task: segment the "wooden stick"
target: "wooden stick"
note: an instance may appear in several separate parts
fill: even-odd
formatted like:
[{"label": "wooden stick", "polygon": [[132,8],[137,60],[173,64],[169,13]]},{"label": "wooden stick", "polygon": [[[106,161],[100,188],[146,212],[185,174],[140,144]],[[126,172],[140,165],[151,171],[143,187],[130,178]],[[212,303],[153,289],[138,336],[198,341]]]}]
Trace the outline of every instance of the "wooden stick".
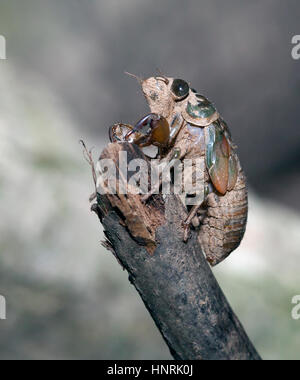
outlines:
[{"label": "wooden stick", "polygon": [[[92,206],[92,210],[96,212],[103,226],[107,240],[104,245],[113,252],[120,263],[129,273],[129,280],[135,287],[156,324],[175,359],[190,359],[249,360],[260,360],[259,356],[227,301],[202,253],[196,234],[192,230],[190,239],[185,243],[183,239],[184,230],[182,222],[186,217],[186,213],[179,199],[174,195],[169,195],[164,202],[161,195],[155,195],[146,204],[142,202],[140,195],[98,194],[97,203]],[[133,144],[126,143],[122,144],[110,144],[102,153],[101,158],[111,158],[119,169],[119,154],[120,150],[128,152],[128,160],[135,158],[145,158],[142,152]],[[125,174],[121,174],[118,178],[120,182]]]}]

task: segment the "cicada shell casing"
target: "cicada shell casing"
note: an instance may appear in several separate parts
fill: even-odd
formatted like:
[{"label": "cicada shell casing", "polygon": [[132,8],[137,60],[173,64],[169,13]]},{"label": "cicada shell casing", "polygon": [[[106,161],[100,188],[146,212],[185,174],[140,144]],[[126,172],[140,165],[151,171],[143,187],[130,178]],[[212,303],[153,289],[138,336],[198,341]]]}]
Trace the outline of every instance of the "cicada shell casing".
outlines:
[{"label": "cicada shell casing", "polygon": [[248,210],[248,199],[246,181],[244,174],[238,161],[238,175],[233,189],[222,196],[213,192],[207,196],[207,213],[201,224],[199,231],[199,240],[207,259],[213,267],[222,261],[239,246],[243,238],[246,229]]},{"label": "cicada shell casing", "polygon": [[248,201],[246,180],[236,153],[236,148],[232,141],[228,127],[224,127],[220,120],[218,120],[208,126],[201,127],[185,122],[176,139],[173,149],[179,150],[183,159],[198,159],[204,161],[203,170],[205,196],[203,204],[198,213],[199,223],[194,222],[193,225],[198,231],[198,237],[203,251],[209,263],[214,266],[222,261],[239,246],[243,238],[246,227],[248,211]]},{"label": "cicada shell casing", "polygon": [[[184,80],[158,76],[139,81],[144,95],[152,112],[164,116],[170,125],[170,142],[161,159],[169,161],[175,156],[180,159],[198,159],[206,164],[203,166],[204,192],[204,200],[199,213],[200,224],[193,224],[198,229],[199,239],[207,259],[212,265],[216,265],[223,260],[234,250],[238,247],[244,235],[247,221],[248,207],[248,200],[246,182],[227,124],[223,121],[214,105],[204,96],[198,93]],[[203,211],[207,212],[203,218]]]}]

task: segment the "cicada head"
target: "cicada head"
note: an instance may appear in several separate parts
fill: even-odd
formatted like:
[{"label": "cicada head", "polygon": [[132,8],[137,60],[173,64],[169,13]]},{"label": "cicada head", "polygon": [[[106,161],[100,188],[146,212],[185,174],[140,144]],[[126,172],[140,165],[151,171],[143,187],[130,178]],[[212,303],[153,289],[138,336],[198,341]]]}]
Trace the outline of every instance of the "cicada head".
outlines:
[{"label": "cicada head", "polygon": [[190,93],[190,89],[189,84],[185,81],[181,79],[176,79],[168,77],[160,76],[155,77],[151,77],[141,82],[142,90],[152,112],[162,115],[167,118],[171,115],[174,109],[175,105],[186,99]]},{"label": "cicada head", "polygon": [[172,98],[170,95],[170,88],[169,90],[170,79],[166,77],[151,77],[146,79],[141,82],[142,91],[150,108],[151,112],[164,116],[166,119],[170,115],[174,107]]},{"label": "cicada head", "polygon": [[142,79],[131,74],[129,74],[137,78],[142,87],[142,91],[146,99],[152,113],[158,114],[164,116],[162,117],[168,118],[172,113],[174,109],[175,105],[186,99],[189,95],[191,91],[188,83],[181,79],[176,79],[168,77],[162,75],[151,77],[147,79]]}]

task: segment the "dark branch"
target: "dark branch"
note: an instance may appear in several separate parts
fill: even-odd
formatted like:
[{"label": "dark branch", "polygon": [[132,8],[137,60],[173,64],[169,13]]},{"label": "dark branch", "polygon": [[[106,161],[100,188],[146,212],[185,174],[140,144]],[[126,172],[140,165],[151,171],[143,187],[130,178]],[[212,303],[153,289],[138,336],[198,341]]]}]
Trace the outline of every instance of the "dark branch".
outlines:
[{"label": "dark branch", "polygon": [[[183,242],[182,220],[186,214],[180,200],[174,196],[169,196],[164,203],[158,194],[145,206],[138,195],[98,195],[98,202],[92,208],[98,215],[103,225],[107,240],[106,247],[112,251],[120,263],[129,272],[129,280],[135,287],[156,324],[175,359],[239,359],[254,360],[260,358],[226,299],[201,251],[196,234],[192,232],[187,244]],[[130,144],[110,144],[104,151],[101,158],[112,158],[119,167],[118,154],[121,149],[127,151],[129,158],[145,158],[138,148]]]}]

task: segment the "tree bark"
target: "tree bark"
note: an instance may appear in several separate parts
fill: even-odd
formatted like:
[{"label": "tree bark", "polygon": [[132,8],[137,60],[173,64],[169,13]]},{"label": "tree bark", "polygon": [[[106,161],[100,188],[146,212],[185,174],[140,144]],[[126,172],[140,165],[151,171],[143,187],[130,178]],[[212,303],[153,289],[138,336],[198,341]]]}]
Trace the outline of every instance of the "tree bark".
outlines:
[{"label": "tree bark", "polygon": [[[91,208],[96,212],[103,226],[106,237],[105,247],[111,250],[119,262],[129,272],[129,280],[135,287],[156,324],[175,359],[195,360],[259,360],[260,358],[230,306],[218,284],[202,252],[195,231],[191,231],[191,235],[188,241],[184,244],[182,222],[186,212],[179,198],[174,195],[170,195],[163,199],[161,195],[154,195],[145,205],[141,200],[139,195],[123,195],[118,192],[114,195],[107,193],[97,196],[97,202]],[[128,161],[133,158],[146,158],[136,145],[125,143],[123,144],[110,144],[103,152],[100,158],[111,158],[116,164],[119,182],[124,181],[124,172],[120,173],[119,151],[127,151]]]}]

